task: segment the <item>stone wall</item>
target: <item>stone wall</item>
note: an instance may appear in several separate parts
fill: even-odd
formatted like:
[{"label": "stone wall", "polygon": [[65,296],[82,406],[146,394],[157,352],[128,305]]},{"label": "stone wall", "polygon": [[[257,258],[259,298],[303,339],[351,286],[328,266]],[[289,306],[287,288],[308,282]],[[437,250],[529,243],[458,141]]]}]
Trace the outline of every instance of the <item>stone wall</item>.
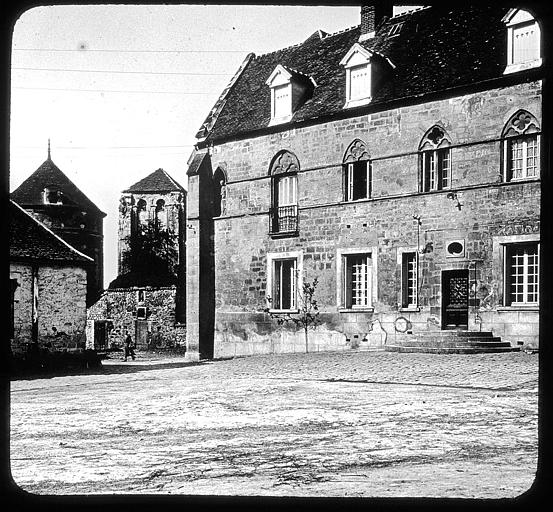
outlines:
[{"label": "stone wall", "polygon": [[[541,120],[541,83],[533,82],[336,121],[291,129],[246,140],[233,141],[213,147],[212,168],[223,167],[228,174],[226,215],[214,220],[215,286],[215,356],[304,350],[303,334],[288,328],[283,329],[261,311],[266,307],[267,253],[301,252],[305,280],[320,279],[317,294],[324,322],[312,337],[314,350],[345,349],[355,344],[354,335],[366,346],[378,345],[390,337],[399,336],[394,323],[399,316],[406,317],[412,330],[441,329],[441,281],[443,269],[469,269],[471,297],[468,329],[489,330],[513,343],[537,344],[538,334],[538,310],[503,308],[503,244],[507,235],[510,241],[539,240],[540,180],[506,183],[502,181],[500,134],[505,124],[518,109],[525,109]],[[299,237],[274,239],[269,235],[270,181],[268,170],[273,155],[284,149],[294,152],[302,167],[298,176]],[[361,312],[341,311],[337,295],[341,287],[337,266],[338,250],[361,248],[371,253],[376,270],[374,309]],[[462,207],[444,191],[418,193],[418,147],[422,137],[435,123],[443,127],[451,140],[452,186]],[[348,145],[357,137],[366,144],[373,164],[373,198],[352,203],[343,203],[342,160]],[[412,215],[421,215],[419,245],[427,250],[420,257],[421,290],[418,310],[401,311],[401,251],[417,247],[417,224]],[[464,256],[452,258],[444,250],[449,241],[461,239],[465,245]],[[195,177],[190,177],[189,212],[197,211],[198,193],[193,193]]]},{"label": "stone wall", "polygon": [[[85,349],[86,304],[86,272],[82,267],[49,265],[43,264],[38,267],[37,281],[38,287],[38,342],[41,347],[45,347],[51,350],[72,350]],[[33,299],[32,284],[32,268],[30,264],[20,263],[10,263],[10,277],[17,280],[19,285],[15,293],[14,302],[14,338],[12,342],[12,349],[15,354],[25,351],[27,344],[32,342],[32,303]]]},{"label": "stone wall", "polygon": [[[186,326],[175,323],[175,303],[176,287],[157,288],[149,287],[134,287],[127,289],[110,289],[105,291],[97,302],[88,311],[88,319],[87,348],[94,348],[94,320],[110,320],[113,327],[108,334],[108,346],[117,346],[122,347],[126,330],[136,341],[137,307],[146,307],[147,315],[145,320],[147,324],[148,340],[158,340],[157,348],[174,347],[184,347],[186,342]],[[138,339],[138,348],[143,349],[147,348],[147,343],[141,343]],[[144,294],[144,300],[139,302],[139,291]]]}]

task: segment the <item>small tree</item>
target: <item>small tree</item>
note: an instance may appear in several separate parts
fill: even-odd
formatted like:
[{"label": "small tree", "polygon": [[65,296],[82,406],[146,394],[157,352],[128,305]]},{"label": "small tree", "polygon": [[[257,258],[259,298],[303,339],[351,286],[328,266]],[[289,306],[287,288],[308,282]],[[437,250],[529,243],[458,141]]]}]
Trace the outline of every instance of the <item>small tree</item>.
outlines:
[{"label": "small tree", "polygon": [[128,248],[123,255],[123,265],[132,272],[136,273],[155,274],[174,274],[174,266],[178,258],[178,254],[175,242],[175,236],[170,233],[167,229],[160,229],[152,219],[147,222],[139,227],[141,228],[126,238]]},{"label": "small tree", "polygon": [[[298,303],[299,307],[297,312],[275,312],[271,310],[270,306],[264,309],[264,312],[277,321],[278,325],[282,325],[285,323],[292,323],[297,327],[301,326],[304,332],[305,340],[305,352],[308,353],[308,330],[310,326],[314,328],[320,323],[318,304],[314,296],[318,283],[318,278],[314,278],[312,283],[304,281],[298,295]],[[267,301],[271,306],[272,298],[267,295]]]}]

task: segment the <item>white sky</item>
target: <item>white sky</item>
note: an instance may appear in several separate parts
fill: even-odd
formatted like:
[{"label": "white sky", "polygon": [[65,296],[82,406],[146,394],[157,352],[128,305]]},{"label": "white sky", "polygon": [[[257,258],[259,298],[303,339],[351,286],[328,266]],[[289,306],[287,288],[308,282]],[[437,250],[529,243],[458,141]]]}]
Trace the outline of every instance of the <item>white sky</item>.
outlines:
[{"label": "white sky", "polygon": [[258,55],[301,42],[318,29],[333,33],[360,23],[360,7],[337,7],[148,5],[77,5],[37,7],[25,12],[16,23],[13,33],[10,160],[10,191],[14,189],[40,166],[47,156],[47,140],[51,139],[52,160],[107,216],[104,221],[105,286],[116,277],[117,245],[117,208],[120,191],[161,167],[186,188],[187,161],[195,142],[194,136],[219,95],[247,54],[252,51]]}]

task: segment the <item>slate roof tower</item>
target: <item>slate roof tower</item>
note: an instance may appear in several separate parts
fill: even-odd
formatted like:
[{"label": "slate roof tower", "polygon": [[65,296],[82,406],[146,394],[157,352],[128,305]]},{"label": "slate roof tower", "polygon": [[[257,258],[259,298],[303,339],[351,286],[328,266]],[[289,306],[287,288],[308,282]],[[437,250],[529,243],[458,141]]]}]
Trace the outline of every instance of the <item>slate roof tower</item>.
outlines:
[{"label": "slate roof tower", "polygon": [[11,194],[11,199],[17,203],[50,229],[76,249],[94,259],[94,264],[87,270],[87,306],[91,305],[97,299],[103,288],[103,219],[106,215],[67,177],[51,159],[50,146],[49,141],[47,159],[15,190]]}]

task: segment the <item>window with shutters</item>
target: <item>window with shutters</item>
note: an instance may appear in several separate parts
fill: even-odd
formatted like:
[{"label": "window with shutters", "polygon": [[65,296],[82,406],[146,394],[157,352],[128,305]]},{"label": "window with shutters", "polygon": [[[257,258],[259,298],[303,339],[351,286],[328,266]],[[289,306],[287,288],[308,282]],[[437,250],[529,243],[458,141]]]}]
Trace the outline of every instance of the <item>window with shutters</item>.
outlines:
[{"label": "window with shutters", "polygon": [[510,73],[533,67],[537,67],[541,65],[541,33],[539,25],[531,13],[520,9],[511,9],[503,19],[506,24],[507,30],[507,65],[504,73]]},{"label": "window with shutters", "polygon": [[301,286],[302,262],[303,260],[301,251],[290,251],[292,252],[274,253],[267,253],[267,285],[266,283],[267,294],[270,299],[269,304],[270,309],[276,311],[295,311],[298,307],[298,291]]},{"label": "window with shutters", "polygon": [[297,174],[299,170],[299,163],[295,155],[288,151],[281,151],[275,157],[272,162],[270,169],[271,180],[272,202],[270,217],[270,234],[273,236],[296,236],[298,233],[298,209]]},{"label": "window with shutters", "polygon": [[419,147],[420,163],[420,191],[424,192],[447,189],[451,186],[451,157],[450,142],[449,138],[443,129],[439,126],[435,126],[430,129],[422,140]]},{"label": "window with shutters", "polygon": [[345,89],[346,95],[344,108],[348,108],[366,104],[371,101],[372,91],[372,82],[371,77],[372,73],[371,60],[373,53],[358,43],[355,43],[340,62],[345,69],[345,80],[346,78]]}]

